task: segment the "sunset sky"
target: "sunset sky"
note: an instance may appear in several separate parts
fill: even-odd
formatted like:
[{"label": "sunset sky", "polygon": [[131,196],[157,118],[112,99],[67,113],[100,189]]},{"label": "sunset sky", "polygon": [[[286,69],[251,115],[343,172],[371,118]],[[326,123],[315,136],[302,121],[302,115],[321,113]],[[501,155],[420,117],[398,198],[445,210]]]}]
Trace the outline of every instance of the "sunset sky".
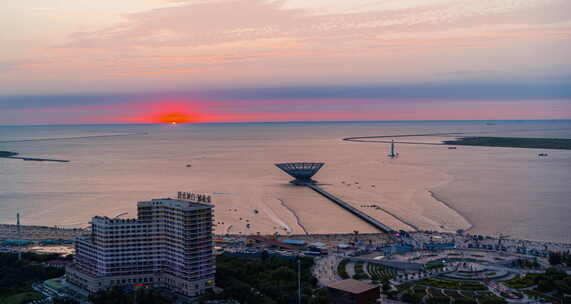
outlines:
[{"label": "sunset sky", "polygon": [[491,0],[481,1],[447,0],[195,0],[24,0],[3,2],[0,11],[0,125],[31,124],[204,122],[362,120],[502,119],[571,119],[571,0]]}]

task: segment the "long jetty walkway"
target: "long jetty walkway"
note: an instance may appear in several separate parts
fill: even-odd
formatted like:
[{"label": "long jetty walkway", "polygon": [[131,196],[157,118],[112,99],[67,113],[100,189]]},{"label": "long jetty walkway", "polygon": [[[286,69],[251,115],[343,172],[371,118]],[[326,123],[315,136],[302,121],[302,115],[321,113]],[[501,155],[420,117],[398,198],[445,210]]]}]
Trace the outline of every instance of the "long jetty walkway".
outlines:
[{"label": "long jetty walkway", "polygon": [[348,211],[352,213],[364,221],[376,228],[382,231],[389,233],[393,232],[394,230],[368,215],[355,208],[349,204],[338,198],[314,184],[309,183],[305,183],[305,185],[341,207]]}]

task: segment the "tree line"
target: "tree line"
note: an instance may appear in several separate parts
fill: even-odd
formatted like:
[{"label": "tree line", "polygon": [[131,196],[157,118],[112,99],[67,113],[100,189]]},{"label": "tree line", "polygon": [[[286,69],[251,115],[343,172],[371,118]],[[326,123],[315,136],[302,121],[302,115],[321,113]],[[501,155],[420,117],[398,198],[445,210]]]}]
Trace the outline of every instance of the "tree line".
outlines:
[{"label": "tree line", "polygon": [[568,251],[563,251],[561,252],[550,252],[548,259],[550,264],[555,266],[556,265],[560,265],[562,264],[571,267],[571,253]]},{"label": "tree line", "polygon": [[[223,289],[222,293],[208,295],[203,299],[219,299],[236,300],[243,304],[280,304],[297,303],[298,295],[298,264],[297,259],[284,259],[263,255],[261,259],[246,259],[225,255],[221,255],[216,258],[217,271],[216,276],[216,284]],[[313,258],[301,258],[301,295],[303,303],[317,304],[328,303],[328,294],[326,289],[317,289],[317,280],[311,273]]]},{"label": "tree line", "polygon": [[26,292],[33,292],[32,283],[49,279],[59,277],[65,274],[65,270],[61,268],[45,267],[41,264],[50,260],[61,258],[60,254],[38,254],[25,252],[27,253],[22,253],[22,259],[19,261],[17,253],[0,253],[0,299],[13,295]]}]

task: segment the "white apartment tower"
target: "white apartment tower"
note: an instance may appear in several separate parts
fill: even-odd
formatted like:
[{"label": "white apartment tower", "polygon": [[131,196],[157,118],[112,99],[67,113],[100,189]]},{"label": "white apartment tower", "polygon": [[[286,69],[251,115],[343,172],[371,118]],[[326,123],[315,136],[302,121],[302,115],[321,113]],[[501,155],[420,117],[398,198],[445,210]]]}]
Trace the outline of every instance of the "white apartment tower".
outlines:
[{"label": "white apartment tower", "polygon": [[94,216],[91,222],[91,234],[80,237],[76,240],[74,263],[67,267],[66,272],[67,282],[81,291],[92,293],[115,286],[126,287],[163,287],[186,296],[197,296],[214,285],[215,263],[213,252],[213,207],[208,196],[184,192],[179,194],[177,199],[168,198],[137,202],[138,216],[135,220]]}]

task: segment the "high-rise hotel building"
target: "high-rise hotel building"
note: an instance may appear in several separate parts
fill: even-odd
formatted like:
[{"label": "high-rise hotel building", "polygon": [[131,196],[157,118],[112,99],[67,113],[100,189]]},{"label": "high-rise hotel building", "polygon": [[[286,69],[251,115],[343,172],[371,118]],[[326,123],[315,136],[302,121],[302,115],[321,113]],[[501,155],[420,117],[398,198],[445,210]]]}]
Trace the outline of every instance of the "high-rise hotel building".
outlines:
[{"label": "high-rise hotel building", "polygon": [[91,223],[91,234],[80,237],[76,240],[74,261],[66,270],[67,282],[81,291],[91,293],[117,286],[124,287],[139,286],[163,287],[186,296],[197,296],[214,285],[215,265],[213,250],[213,206],[209,204],[210,197],[188,193],[179,193],[178,199],[154,199],[150,201],[143,201],[137,203],[138,215],[137,219],[126,219],[97,216],[93,217]]}]

